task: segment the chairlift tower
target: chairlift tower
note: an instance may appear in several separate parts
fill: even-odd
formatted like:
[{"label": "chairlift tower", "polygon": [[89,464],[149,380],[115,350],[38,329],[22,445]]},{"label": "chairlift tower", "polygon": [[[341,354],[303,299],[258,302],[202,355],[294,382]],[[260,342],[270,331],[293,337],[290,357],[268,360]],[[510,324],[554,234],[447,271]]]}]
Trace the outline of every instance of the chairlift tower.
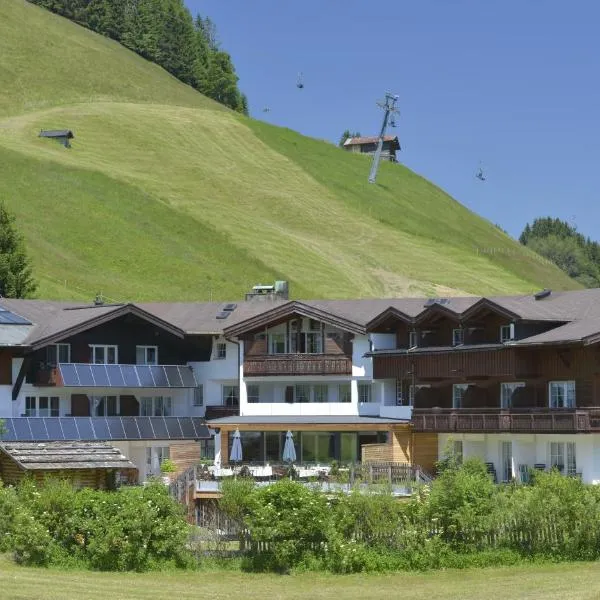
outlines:
[{"label": "chairlift tower", "polygon": [[393,123],[395,115],[399,115],[399,111],[396,107],[396,103],[399,97],[388,92],[385,94],[385,101],[376,103],[384,110],[384,117],[380,133],[377,147],[373,159],[369,179],[369,183],[375,183],[382,151],[385,133],[391,117]]}]

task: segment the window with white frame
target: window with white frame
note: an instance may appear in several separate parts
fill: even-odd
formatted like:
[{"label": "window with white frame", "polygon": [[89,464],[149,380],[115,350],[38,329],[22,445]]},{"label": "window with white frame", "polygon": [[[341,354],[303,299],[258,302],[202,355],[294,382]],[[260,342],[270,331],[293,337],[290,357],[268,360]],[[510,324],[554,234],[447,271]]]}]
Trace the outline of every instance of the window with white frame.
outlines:
[{"label": "window with white frame", "polygon": [[234,407],[239,405],[239,387],[232,385],[222,385],[222,404],[225,406]]},{"label": "window with white frame", "polygon": [[360,403],[372,403],[372,387],[371,383],[360,382],[358,385],[358,395]]},{"label": "window with white frame", "polygon": [[469,384],[454,384],[453,388],[452,407],[455,409],[462,408],[465,396],[469,386]]},{"label": "window with white frame", "polygon": [[59,397],[50,397],[42,396],[38,397],[32,396],[27,396],[25,400],[25,415],[29,417],[59,417]]},{"label": "window with white frame", "polygon": [[148,475],[153,475],[158,476],[160,473],[160,467],[163,461],[169,459],[170,455],[170,450],[168,446],[161,447],[155,446],[157,447],[146,447],[146,470]]},{"label": "window with white frame", "polygon": [[328,386],[325,384],[317,384],[313,386],[313,401],[316,403],[324,403],[328,402]]},{"label": "window with white frame", "polygon": [[576,404],[576,392],[575,381],[553,381],[549,383],[549,408],[575,408]]},{"label": "window with white frame", "polygon": [[512,400],[514,392],[519,388],[524,388],[526,383],[520,382],[509,382],[507,383],[501,383],[501,390],[500,405],[502,409],[510,409],[512,406]]},{"label": "window with white frame", "polygon": [[59,364],[67,363],[71,363],[70,354],[70,344],[66,343],[60,343],[56,344],[52,344],[46,347],[46,361],[49,366],[55,367]]},{"label": "window with white frame", "polygon": [[167,396],[156,396],[152,397],[141,397],[141,416],[172,416],[172,398]]},{"label": "window with white frame", "polygon": [[577,471],[576,458],[576,444],[573,442],[550,442],[549,454],[550,456],[550,467],[558,469],[562,473],[568,475],[575,475]]},{"label": "window with white frame", "polygon": [[136,346],[136,364],[141,365],[158,365],[158,346]]},{"label": "window with white frame", "polygon": [[351,387],[350,383],[345,383],[338,386],[339,392],[339,402],[346,403],[351,403]]},{"label": "window with white frame", "polygon": [[225,342],[218,342],[216,343],[215,354],[215,359],[221,360],[226,359],[227,353],[227,346]]},{"label": "window with white frame", "polygon": [[118,364],[118,347],[115,345],[91,345],[91,362],[95,364]]},{"label": "window with white frame", "polygon": [[269,347],[269,354],[286,354],[286,337],[284,333],[273,333],[268,335]]},{"label": "window with white frame", "polygon": [[204,389],[203,384],[198,384],[194,389],[193,406],[199,407],[204,405]]},{"label": "window with white frame", "polygon": [[514,323],[509,325],[504,325],[500,327],[500,342],[503,343],[510,341],[514,339]]},{"label": "window with white frame", "polygon": [[464,342],[464,330],[461,328],[455,328],[454,330],[453,328],[452,339],[452,344],[453,346],[462,345]]},{"label": "window with white frame", "polygon": [[260,386],[257,384],[248,384],[246,390],[247,388],[247,399],[248,403],[260,403]]},{"label": "window with white frame", "polygon": [[120,413],[120,398],[117,396],[90,396],[91,406],[91,412],[93,416],[118,416]]},{"label": "window with white frame", "polygon": [[409,348],[413,348],[418,346],[418,332],[412,329],[409,333]]}]

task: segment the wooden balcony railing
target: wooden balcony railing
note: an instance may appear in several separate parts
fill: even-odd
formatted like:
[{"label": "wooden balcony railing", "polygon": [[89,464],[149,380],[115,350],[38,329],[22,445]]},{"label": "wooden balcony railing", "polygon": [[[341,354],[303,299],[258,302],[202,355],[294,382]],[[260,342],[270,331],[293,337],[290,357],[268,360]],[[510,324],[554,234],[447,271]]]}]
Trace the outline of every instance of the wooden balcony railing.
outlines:
[{"label": "wooden balcony railing", "polygon": [[502,432],[525,433],[567,433],[588,432],[600,426],[600,417],[593,412],[583,409],[545,409],[532,408],[524,409],[414,409],[412,417],[413,429],[418,432],[473,433],[493,433]]},{"label": "wooden balcony railing", "polygon": [[257,356],[247,357],[244,362],[244,375],[249,376],[282,375],[352,375],[352,359],[345,355],[322,355],[300,354],[286,354],[282,355]]},{"label": "wooden balcony railing", "polygon": [[227,406],[218,405],[218,406],[210,406],[206,406],[205,418],[208,420],[226,417],[239,415],[239,405]]}]

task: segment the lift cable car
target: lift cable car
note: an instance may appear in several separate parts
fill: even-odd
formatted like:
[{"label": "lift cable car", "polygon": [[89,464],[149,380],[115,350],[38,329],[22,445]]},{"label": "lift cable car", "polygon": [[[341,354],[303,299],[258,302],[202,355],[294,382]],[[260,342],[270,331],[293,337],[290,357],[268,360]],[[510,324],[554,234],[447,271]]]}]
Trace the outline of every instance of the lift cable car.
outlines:
[{"label": "lift cable car", "polygon": [[486,181],[486,178],[482,167],[480,162],[478,169],[478,170],[475,176],[480,180],[482,181]]},{"label": "lift cable car", "polygon": [[296,86],[298,89],[302,89],[304,88],[302,72],[299,72],[298,74]]}]

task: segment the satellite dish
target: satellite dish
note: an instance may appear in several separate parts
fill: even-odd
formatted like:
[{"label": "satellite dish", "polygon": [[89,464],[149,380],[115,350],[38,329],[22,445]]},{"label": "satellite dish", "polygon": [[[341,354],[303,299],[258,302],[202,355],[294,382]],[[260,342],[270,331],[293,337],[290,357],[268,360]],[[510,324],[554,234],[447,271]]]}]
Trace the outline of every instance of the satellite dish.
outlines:
[{"label": "satellite dish", "polygon": [[298,89],[303,89],[304,87],[302,71],[298,73],[297,81],[296,85]]}]

